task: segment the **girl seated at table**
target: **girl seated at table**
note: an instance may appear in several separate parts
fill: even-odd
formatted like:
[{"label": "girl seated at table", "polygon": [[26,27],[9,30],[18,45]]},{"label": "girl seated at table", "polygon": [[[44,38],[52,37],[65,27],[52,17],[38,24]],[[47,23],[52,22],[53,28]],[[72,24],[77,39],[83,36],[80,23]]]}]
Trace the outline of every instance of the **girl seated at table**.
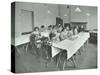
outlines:
[{"label": "girl seated at table", "polygon": [[61,25],[59,26],[58,27],[57,32],[60,33],[62,32],[63,26]]},{"label": "girl seated at table", "polygon": [[79,30],[79,27],[78,26],[74,26],[73,29],[73,35],[77,35]]},{"label": "girl seated at table", "polygon": [[45,31],[45,26],[43,24],[40,28],[40,31],[43,32]]},{"label": "girl seated at table", "polygon": [[51,41],[54,42],[59,42],[61,40],[59,39],[60,33],[57,32],[57,30],[56,26],[54,26],[52,31],[49,35]]},{"label": "girl seated at table", "polygon": [[64,28],[63,29],[60,35],[60,39],[61,41],[66,39],[70,39],[71,38],[73,34],[71,28],[68,26],[67,26]]},{"label": "girl seated at table", "polygon": [[33,42],[36,47],[39,48],[41,47],[41,35],[39,31],[39,28],[37,27],[36,26],[31,34],[32,37],[35,37],[33,39],[34,41]]},{"label": "girl seated at table", "polygon": [[85,29],[84,26],[85,25],[81,25],[79,29],[79,32],[84,32]]}]

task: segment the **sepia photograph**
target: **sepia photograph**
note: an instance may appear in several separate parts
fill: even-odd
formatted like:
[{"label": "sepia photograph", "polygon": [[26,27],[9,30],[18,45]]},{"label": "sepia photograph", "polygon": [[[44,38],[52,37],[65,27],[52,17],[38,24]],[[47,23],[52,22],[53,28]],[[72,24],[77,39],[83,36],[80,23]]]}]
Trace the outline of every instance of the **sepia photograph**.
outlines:
[{"label": "sepia photograph", "polygon": [[30,73],[39,72],[58,71],[78,70],[89,69],[95,69],[98,67],[97,64],[97,52],[98,37],[97,39],[98,34],[97,31],[98,33],[97,19],[98,15],[97,10],[98,12],[98,7],[96,6],[89,6],[61,4],[42,3],[26,2],[17,2],[17,1],[11,3],[11,71],[14,73]]}]

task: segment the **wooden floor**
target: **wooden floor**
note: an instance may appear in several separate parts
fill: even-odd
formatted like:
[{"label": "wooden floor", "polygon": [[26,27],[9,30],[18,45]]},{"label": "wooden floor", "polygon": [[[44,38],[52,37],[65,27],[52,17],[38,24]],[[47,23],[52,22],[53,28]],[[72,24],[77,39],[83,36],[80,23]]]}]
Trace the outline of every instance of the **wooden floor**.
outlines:
[{"label": "wooden floor", "polygon": [[[16,64],[16,68],[14,69],[16,69],[16,73],[21,73],[34,72],[38,72],[53,71],[59,71],[59,69],[56,65],[54,61],[52,61],[49,63],[47,67],[46,68],[44,63],[40,63],[40,60],[43,60],[40,58],[36,58],[33,53],[33,52],[34,51],[29,49],[26,53],[25,50],[22,49],[22,46],[19,47],[19,48],[21,52],[21,55],[19,55],[16,51],[16,61],[15,59]],[[69,61],[70,62],[67,62],[65,69],[65,70],[69,70],[84,69],[90,69],[97,68],[97,45],[93,43],[89,43],[85,49],[85,51],[83,51],[81,55],[77,55],[76,57],[76,61],[78,65],[77,68],[75,68],[73,67],[73,63]]]}]

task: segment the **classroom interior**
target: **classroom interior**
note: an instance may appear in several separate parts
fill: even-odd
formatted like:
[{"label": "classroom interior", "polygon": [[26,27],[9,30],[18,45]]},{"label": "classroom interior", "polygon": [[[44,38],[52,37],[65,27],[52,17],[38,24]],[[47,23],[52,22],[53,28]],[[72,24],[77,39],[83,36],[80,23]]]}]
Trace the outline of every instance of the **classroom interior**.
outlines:
[{"label": "classroom interior", "polygon": [[[60,71],[65,70],[65,71],[70,70],[91,69],[96,69],[97,67],[97,39],[98,41],[97,34],[97,30],[98,32],[97,25],[97,16],[98,18],[97,11],[97,7],[95,6],[89,6],[73,5],[61,4],[37,3],[19,2],[15,2],[14,6],[15,8],[14,10],[12,7],[14,14],[11,15],[15,18],[12,20],[11,31],[11,43],[15,48],[13,49],[12,47],[12,54],[14,51],[15,55],[14,57],[15,59],[15,71],[16,73],[20,73],[39,72],[56,71]],[[51,52],[51,56],[49,59],[45,59],[42,57],[46,57],[44,52],[44,56],[39,58],[35,55],[34,50],[36,48],[31,48],[30,44],[29,46],[30,40],[30,35],[32,31],[35,27],[39,27],[40,28],[43,24],[46,28],[50,25],[59,25],[59,24],[63,26],[70,24],[72,26],[79,26],[83,25],[85,29],[83,31],[89,34],[88,40],[84,43],[85,47],[83,51],[81,47],[73,54],[72,57],[75,55],[75,61],[70,58],[70,60],[69,58],[65,64],[62,59],[63,59],[64,56],[63,56],[59,59],[60,54],[59,54],[60,52],[53,57],[52,58],[52,53],[54,52]],[[61,60],[61,62],[60,63],[57,61]],[[52,51],[51,49],[53,48],[50,48],[51,51]],[[88,44],[85,43],[88,42]],[[80,51],[79,50],[82,50]],[[68,58],[68,55],[67,56]]]}]

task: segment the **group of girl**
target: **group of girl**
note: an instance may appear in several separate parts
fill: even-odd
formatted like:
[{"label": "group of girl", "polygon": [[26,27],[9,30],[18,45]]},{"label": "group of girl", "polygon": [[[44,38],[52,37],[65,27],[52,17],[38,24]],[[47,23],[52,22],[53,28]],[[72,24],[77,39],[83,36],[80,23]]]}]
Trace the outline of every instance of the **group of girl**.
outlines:
[{"label": "group of girl", "polygon": [[[51,48],[52,42],[57,43],[66,39],[70,40],[74,39],[73,36],[74,35],[78,34],[79,28],[76,26],[72,28],[71,29],[70,25],[62,27],[64,26],[60,25],[49,25],[47,29],[43,24],[39,29],[39,27],[35,27],[32,32],[30,37],[31,47],[32,45],[34,52],[35,50],[36,56],[40,57],[38,58],[42,57],[43,59],[47,59],[45,60],[51,59],[52,53],[51,55],[52,51],[51,53]],[[62,50],[61,55],[63,55],[63,57],[66,57],[66,53],[65,50]],[[54,59],[57,63],[57,61],[58,57],[57,55]]]},{"label": "group of girl", "polygon": [[69,26],[65,26],[64,28],[61,24],[60,26],[55,25],[51,26],[53,25],[48,26],[48,28],[44,28],[46,27],[42,25],[41,28],[37,27],[36,26],[31,34],[32,35],[36,36],[34,38],[35,42],[37,42],[37,43],[42,41],[40,40],[44,38],[44,37],[48,39],[49,41],[54,42],[58,42],[62,41],[66,39],[72,39],[72,36],[78,33],[78,29],[79,28],[75,27],[73,32],[73,29]]}]

